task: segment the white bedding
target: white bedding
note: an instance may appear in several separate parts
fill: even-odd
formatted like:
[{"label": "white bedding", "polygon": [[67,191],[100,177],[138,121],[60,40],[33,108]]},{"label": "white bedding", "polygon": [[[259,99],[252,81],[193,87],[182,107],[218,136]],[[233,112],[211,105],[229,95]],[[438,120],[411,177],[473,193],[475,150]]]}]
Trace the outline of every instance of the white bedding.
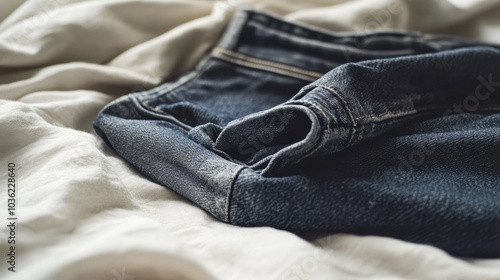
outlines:
[{"label": "white bedding", "polygon": [[[500,279],[500,260],[470,260],[455,258],[435,248],[382,237],[339,234],[318,237],[304,236],[270,228],[245,228],[224,224],[173,192],[140,176],[104,145],[93,133],[91,123],[100,109],[118,96],[134,91],[150,88],[164,79],[172,78],[189,70],[216,41],[236,7],[251,7],[281,15],[289,19],[332,30],[365,32],[374,28],[416,29],[425,32],[451,33],[500,44],[500,1],[446,0],[365,0],[353,1],[331,0],[204,1],[168,0],[112,0],[104,1],[64,0],[0,0],[0,232],[0,279],[41,279],[52,280],[91,279],[115,280],[176,279],[221,279],[225,280],[266,279],[447,279]],[[15,272],[9,271],[8,217],[8,163],[15,163],[16,186],[15,229],[16,253]]]}]

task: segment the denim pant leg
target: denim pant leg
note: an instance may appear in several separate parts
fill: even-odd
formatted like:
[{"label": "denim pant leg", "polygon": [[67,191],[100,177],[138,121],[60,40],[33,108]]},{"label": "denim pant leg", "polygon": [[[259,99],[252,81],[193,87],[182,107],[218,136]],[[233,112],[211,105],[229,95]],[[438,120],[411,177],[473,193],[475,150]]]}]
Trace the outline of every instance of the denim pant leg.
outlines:
[{"label": "denim pant leg", "polygon": [[98,116],[94,124],[96,131],[121,156],[147,177],[181,194],[223,221],[246,226],[269,226],[291,230],[319,230],[384,235],[437,246],[455,254],[482,256],[500,255],[499,190],[499,150],[498,84],[498,50],[456,38],[408,33],[386,32],[361,35],[331,33],[283,21],[268,15],[250,11],[238,12],[219,43],[194,71],[173,82],[166,83],[151,90],[125,96],[108,105]]},{"label": "denim pant leg", "polygon": [[[247,141],[253,135],[269,135],[268,130],[275,133],[259,146],[262,159],[249,168],[243,170],[235,181],[231,198],[230,221],[237,224],[250,225],[270,225],[281,228],[304,230],[312,229],[392,236],[410,241],[434,245],[456,254],[479,256],[499,256],[500,250],[500,124],[500,62],[500,51],[489,48],[472,48],[433,54],[365,62],[337,67],[291,100],[269,110],[248,116],[227,125],[216,140],[217,148],[243,160],[247,155],[238,153],[238,147],[243,145],[242,151],[258,148]],[[284,144],[279,139],[293,139],[294,135],[303,135],[296,141]],[[309,118],[308,125],[297,125],[296,120]],[[277,116],[295,116],[280,123]]]}]

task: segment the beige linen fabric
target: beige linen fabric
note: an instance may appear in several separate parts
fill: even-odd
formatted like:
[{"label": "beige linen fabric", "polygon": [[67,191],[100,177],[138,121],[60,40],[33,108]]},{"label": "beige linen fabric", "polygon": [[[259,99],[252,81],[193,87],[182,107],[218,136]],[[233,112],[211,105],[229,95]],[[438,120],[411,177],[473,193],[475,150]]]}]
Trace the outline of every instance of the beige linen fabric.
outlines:
[{"label": "beige linen fabric", "polygon": [[270,228],[244,228],[223,224],[175,193],[143,178],[105,146],[92,132],[91,123],[100,109],[115,98],[133,91],[150,88],[160,82],[181,75],[194,66],[203,54],[214,45],[236,8],[245,7],[270,12],[292,20],[334,31],[368,32],[373,29],[410,29],[436,33],[451,33],[500,44],[500,0],[355,0],[266,0],[244,1],[126,0],[91,1],[77,0],[0,0],[0,214],[1,224],[7,224],[7,166],[10,161],[16,164],[16,217],[16,273],[8,271],[7,257],[9,229],[0,225],[0,278],[57,280],[86,279],[106,280],[181,279],[205,280],[302,279],[500,279],[500,260],[470,260],[455,258],[433,247],[409,243],[389,238],[340,234],[312,238]]}]

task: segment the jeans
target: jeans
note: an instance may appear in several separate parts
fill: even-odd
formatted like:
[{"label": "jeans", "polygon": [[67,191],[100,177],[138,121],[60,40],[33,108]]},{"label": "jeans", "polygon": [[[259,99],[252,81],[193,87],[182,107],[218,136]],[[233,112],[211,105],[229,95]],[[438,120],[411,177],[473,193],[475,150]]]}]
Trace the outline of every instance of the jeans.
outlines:
[{"label": "jeans", "polygon": [[323,231],[385,236],[436,246],[454,255],[485,257],[500,256],[500,52],[498,47],[448,36],[426,35],[415,33],[381,32],[367,34],[331,33],[292,23],[255,11],[240,11],[235,16],[218,44],[193,71],[153,89],[123,96],[104,108],[94,122],[95,131],[122,157],[148,178],[184,196],[222,221],[241,226],[266,226],[295,231]]}]

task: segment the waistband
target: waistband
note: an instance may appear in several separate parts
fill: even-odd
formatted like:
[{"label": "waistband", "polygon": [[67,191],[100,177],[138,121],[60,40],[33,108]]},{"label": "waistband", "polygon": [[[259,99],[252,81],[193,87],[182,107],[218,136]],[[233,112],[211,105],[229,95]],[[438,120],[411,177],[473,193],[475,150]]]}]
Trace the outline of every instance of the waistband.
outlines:
[{"label": "waistband", "polygon": [[309,81],[313,81],[319,78],[325,73],[341,64],[366,60],[417,54],[480,44],[480,43],[450,36],[422,34],[418,32],[399,32],[395,31],[360,34],[343,32],[335,33],[304,25],[288,22],[271,15],[249,10],[239,10],[233,17],[218,45],[212,52],[212,57],[217,58],[248,67],[275,72]]}]

